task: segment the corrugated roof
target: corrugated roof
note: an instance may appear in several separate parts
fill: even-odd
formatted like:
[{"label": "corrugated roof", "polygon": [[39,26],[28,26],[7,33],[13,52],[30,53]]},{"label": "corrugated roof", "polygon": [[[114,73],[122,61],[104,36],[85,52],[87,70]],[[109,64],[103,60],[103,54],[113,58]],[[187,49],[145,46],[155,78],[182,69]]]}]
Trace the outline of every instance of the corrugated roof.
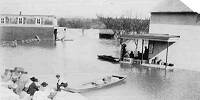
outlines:
[{"label": "corrugated roof", "polygon": [[170,12],[168,13],[172,12],[170,13],[177,12],[195,12],[191,9],[181,1],[179,0],[164,0],[159,3],[158,4],[154,9],[153,8],[151,12]]},{"label": "corrugated roof", "polygon": [[172,42],[176,41],[176,39],[180,38],[180,36],[165,34],[159,34],[152,33],[148,34],[141,34],[127,35],[123,35],[119,38],[128,39],[141,39],[148,40],[161,41]]}]

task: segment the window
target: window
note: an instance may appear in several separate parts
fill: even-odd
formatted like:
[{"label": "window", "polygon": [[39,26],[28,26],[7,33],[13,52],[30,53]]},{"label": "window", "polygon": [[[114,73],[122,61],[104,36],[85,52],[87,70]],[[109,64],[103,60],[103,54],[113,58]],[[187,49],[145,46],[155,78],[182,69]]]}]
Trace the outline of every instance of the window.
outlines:
[{"label": "window", "polygon": [[18,22],[19,24],[23,24],[23,19],[22,18],[18,18]]},{"label": "window", "polygon": [[41,19],[39,18],[36,19],[36,24],[41,24]]},{"label": "window", "polygon": [[5,23],[5,18],[1,18],[1,23]]}]

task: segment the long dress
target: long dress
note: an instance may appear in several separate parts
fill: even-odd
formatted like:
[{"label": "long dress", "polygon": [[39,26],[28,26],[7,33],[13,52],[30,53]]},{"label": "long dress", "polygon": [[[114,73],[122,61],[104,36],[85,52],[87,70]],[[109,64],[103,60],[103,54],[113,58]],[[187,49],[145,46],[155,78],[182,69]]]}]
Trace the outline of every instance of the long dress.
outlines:
[{"label": "long dress", "polygon": [[49,89],[45,87],[44,88],[39,90],[40,91],[36,91],[33,97],[33,100],[51,100],[51,99],[47,97],[50,95],[50,89]]},{"label": "long dress", "polygon": [[26,83],[28,83],[29,79],[26,75],[22,75],[18,81],[15,83],[17,84],[16,93],[19,94],[22,92],[25,87]]},{"label": "long dress", "polygon": [[19,95],[15,94],[12,90],[10,90],[7,88],[1,85],[1,82],[0,84],[0,100],[19,100]]},{"label": "long dress", "polygon": [[56,96],[52,99],[55,100],[87,100],[87,98],[86,98],[80,94],[78,93],[72,93],[64,91],[61,91],[57,92]]}]

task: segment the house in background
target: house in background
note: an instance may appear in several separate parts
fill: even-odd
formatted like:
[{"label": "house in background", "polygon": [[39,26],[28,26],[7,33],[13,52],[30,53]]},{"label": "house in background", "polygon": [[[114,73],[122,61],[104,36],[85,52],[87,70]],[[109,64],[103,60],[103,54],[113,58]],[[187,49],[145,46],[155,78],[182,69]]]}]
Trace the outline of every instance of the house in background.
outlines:
[{"label": "house in background", "polygon": [[[199,60],[200,58],[200,49],[199,45],[200,41],[200,15],[196,12],[195,12],[184,4],[184,3],[179,0],[164,0],[156,7],[151,12],[150,24],[149,33],[157,33],[165,35],[165,34],[172,35],[180,36],[180,37],[177,41],[169,42],[171,43],[161,42],[149,41],[149,46],[151,50],[149,54],[149,58],[152,59],[155,57],[159,57],[159,59],[166,60],[166,51],[168,56],[167,58],[168,62],[174,63],[175,67],[182,68],[195,69],[195,68],[200,66]],[[170,48],[167,48],[167,44],[168,46]]]},{"label": "house in background", "polygon": [[57,26],[57,21],[55,16],[51,15],[23,15],[22,16],[21,11],[19,15],[11,14],[0,14],[0,40],[6,41],[21,40],[31,39],[33,38],[37,35],[41,40],[53,40],[55,36],[54,35],[54,27]]},{"label": "house in background", "polygon": [[99,38],[102,39],[113,39],[114,38],[114,34],[113,30],[109,29],[100,29],[99,32]]}]

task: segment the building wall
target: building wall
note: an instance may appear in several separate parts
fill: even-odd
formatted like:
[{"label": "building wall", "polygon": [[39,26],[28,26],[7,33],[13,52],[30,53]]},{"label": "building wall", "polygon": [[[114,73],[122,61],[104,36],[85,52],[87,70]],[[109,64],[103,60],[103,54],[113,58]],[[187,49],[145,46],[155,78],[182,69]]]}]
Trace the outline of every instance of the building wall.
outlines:
[{"label": "building wall", "polygon": [[55,17],[54,16],[42,15],[15,15],[3,14],[5,15],[0,15],[0,40],[8,41],[13,40],[23,40],[30,39],[34,38],[35,35],[39,36],[41,40],[53,40],[54,38],[54,27],[57,26],[57,21]]},{"label": "building wall", "polygon": [[[156,54],[159,54],[164,50],[167,48],[167,42],[165,42],[159,41],[161,42],[153,41],[149,41],[149,44],[152,44],[153,46],[152,50],[148,50],[153,52],[149,52],[149,59],[154,59],[152,58],[159,56]],[[162,59],[164,62],[166,59],[166,51],[162,53],[162,57],[160,54],[159,59]],[[174,44],[174,42],[170,42],[169,45],[169,47]]]},{"label": "building wall", "polygon": [[[150,33],[154,33],[167,34],[165,33],[178,35],[181,37],[174,44],[169,47],[169,62],[171,62],[175,64],[175,67],[180,68],[191,69],[195,69],[200,70],[200,68],[198,68],[200,65],[199,61],[200,57],[200,49],[199,45],[200,41],[200,26],[195,24],[191,25],[187,25],[183,24],[182,25],[178,24],[166,24],[152,23],[156,21],[151,21],[150,26]],[[162,50],[155,56],[158,56],[164,60],[165,60],[166,48],[163,50],[158,48],[164,48],[162,47],[157,46],[158,50]],[[191,19],[191,21],[195,20],[197,19]],[[150,18],[154,19],[156,18],[152,18],[153,16]],[[178,15],[177,18],[179,17]],[[178,20],[180,20],[179,18]]]},{"label": "building wall", "polygon": [[38,35],[41,40],[53,40],[54,38],[54,27],[30,27],[14,26],[0,26],[0,40],[10,41],[15,40],[23,40],[36,38],[33,36]]},{"label": "building wall", "polygon": [[181,13],[183,14],[179,13],[178,14],[168,13],[153,13],[152,12],[151,17],[150,23],[157,24],[169,24],[184,25],[195,25],[193,24],[199,25],[196,23],[199,23],[199,20],[198,21],[197,17],[199,18],[199,15],[198,14],[186,13]]}]

